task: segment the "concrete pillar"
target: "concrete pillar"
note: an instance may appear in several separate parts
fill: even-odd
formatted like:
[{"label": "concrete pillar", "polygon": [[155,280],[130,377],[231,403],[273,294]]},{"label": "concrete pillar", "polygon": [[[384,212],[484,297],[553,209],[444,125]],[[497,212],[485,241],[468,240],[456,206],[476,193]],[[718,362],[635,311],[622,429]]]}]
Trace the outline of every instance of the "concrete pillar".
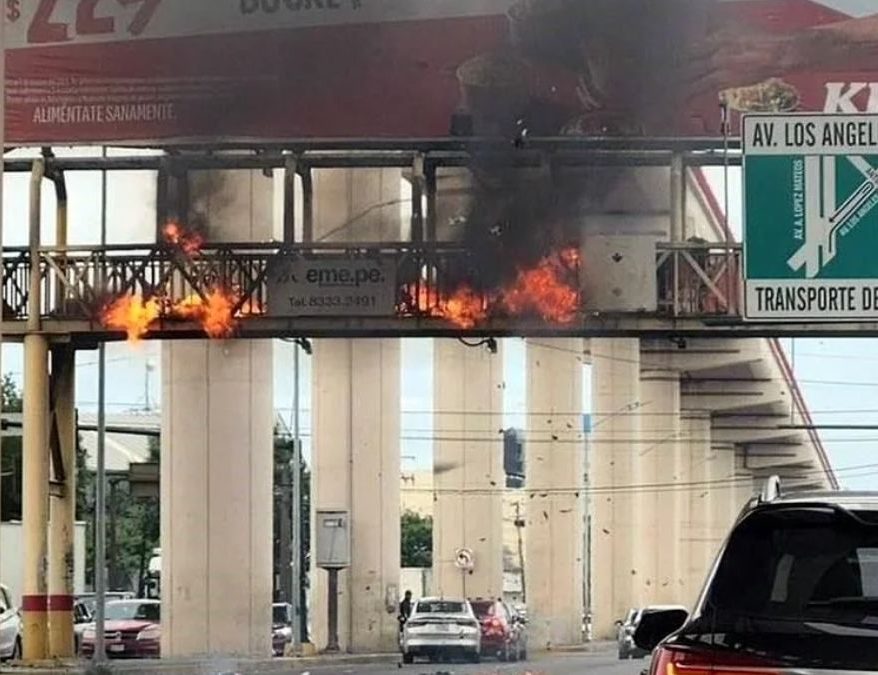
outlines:
[{"label": "concrete pillar", "polygon": [[409,224],[401,222],[401,209],[402,173],[400,169],[323,169],[314,171],[314,227],[313,238],[315,242],[377,242],[400,241]]},{"label": "concrete pillar", "polygon": [[53,658],[68,658],[74,656],[73,611],[74,587],[74,540],[76,493],[76,441],[77,437],[75,403],[75,351],[70,345],[52,349],[52,388],[54,424],[64,473],[60,495],[51,498],[50,505],[49,575],[48,583],[49,603],[49,646],[48,657]]},{"label": "concrete pillar", "polygon": [[634,494],[630,488],[634,481],[634,468],[638,455],[635,442],[640,438],[640,347],[638,339],[592,339],[591,344],[592,370],[592,401],[595,412],[590,443],[590,482],[592,525],[591,543],[592,561],[593,631],[597,639],[612,638],[615,634],[614,621],[621,619],[630,608],[638,604],[634,593],[635,569],[635,550],[642,545],[637,533],[634,512]]},{"label": "concrete pillar", "polygon": [[48,342],[45,336],[32,334],[24,338],[25,369],[23,395],[23,554],[22,623],[23,657],[25,661],[45,660],[48,654],[47,544],[49,511],[49,454],[48,450],[49,402]]},{"label": "concrete pillar", "polygon": [[752,471],[746,468],[746,455],[743,447],[738,447],[735,456],[735,472],[734,503],[733,518],[737,519],[750,500],[756,493],[756,488]]},{"label": "concrete pillar", "polygon": [[710,414],[705,411],[684,411],[681,416],[681,433],[682,449],[689,466],[686,480],[690,485],[684,495],[688,505],[688,516],[683,526],[685,589],[686,604],[691,607],[699,595],[713,560],[713,533],[711,529],[713,489],[707,482],[710,476],[711,446],[711,425]]},{"label": "concrete pillar", "polygon": [[[271,652],[273,477],[273,353],[271,341],[232,341],[171,342],[164,344],[161,469],[162,629],[162,655],[174,657],[227,654],[267,657]],[[272,235],[272,180],[255,171],[200,172],[189,176],[193,208],[203,214],[208,241],[263,241]]]},{"label": "concrete pillar", "polygon": [[[493,354],[485,347],[469,347],[456,340],[436,340],[434,356],[434,406],[436,413],[434,425],[434,487],[435,491],[433,545],[433,592],[446,597],[491,598],[501,597],[503,590],[502,493],[506,485],[502,461],[503,365],[502,353]],[[455,552],[465,547],[474,553],[475,568],[466,573],[455,566]]]},{"label": "concrete pillar", "polygon": [[680,418],[680,381],[678,372],[667,370],[650,370],[643,373],[641,380],[641,442],[633,444],[636,455],[634,475],[635,520],[639,544],[635,553],[635,592],[641,604],[675,604],[680,602],[682,585],[682,539],[683,495],[678,486],[681,469]]},{"label": "concrete pillar", "polygon": [[585,488],[584,481],[585,453],[582,420],[583,341],[579,339],[528,340],[527,367],[528,432],[526,438],[526,471],[528,488],[525,567],[530,645],[537,650],[554,646],[579,644],[582,640],[584,581],[584,520]]},{"label": "concrete pillar", "polygon": [[[399,598],[400,554],[400,340],[369,340],[319,340],[314,343],[312,376],[313,424],[312,508],[349,510],[351,514],[351,568],[341,572],[339,580],[339,649],[354,652],[394,651],[398,645],[396,616]],[[326,647],[328,575],[325,570],[312,570],[311,624],[314,641],[318,648]]]},{"label": "concrete pillar", "polygon": [[737,514],[735,504],[737,491],[735,485],[735,444],[713,441],[711,445],[710,475],[709,480],[713,496],[711,500],[711,515],[713,534],[713,553],[714,557],[724,543],[729,532],[732,521]]}]

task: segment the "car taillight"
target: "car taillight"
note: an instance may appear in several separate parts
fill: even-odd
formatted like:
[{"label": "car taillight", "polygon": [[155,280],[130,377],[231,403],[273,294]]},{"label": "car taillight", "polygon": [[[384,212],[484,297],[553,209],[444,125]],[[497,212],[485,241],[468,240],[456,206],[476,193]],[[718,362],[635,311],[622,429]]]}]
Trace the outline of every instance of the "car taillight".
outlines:
[{"label": "car taillight", "polygon": [[671,646],[662,646],[657,649],[653,659],[650,675],[779,675],[778,664],[752,656],[719,651]]}]

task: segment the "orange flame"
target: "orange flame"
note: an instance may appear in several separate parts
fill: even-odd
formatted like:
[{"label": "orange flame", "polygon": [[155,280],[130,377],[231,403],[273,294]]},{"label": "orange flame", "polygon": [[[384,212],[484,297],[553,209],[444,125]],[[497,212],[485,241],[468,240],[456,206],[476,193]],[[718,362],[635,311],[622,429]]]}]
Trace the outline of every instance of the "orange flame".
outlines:
[{"label": "orange flame", "polygon": [[463,329],[471,329],[488,319],[494,309],[498,309],[511,316],[537,315],[545,321],[567,325],[575,320],[579,310],[578,272],[580,265],[580,252],[575,248],[568,248],[544,257],[535,267],[518,271],[515,281],[499,291],[492,293],[480,294],[466,284],[462,284],[448,297],[441,297],[437,290],[427,285],[421,286],[416,293],[411,288],[408,295],[414,300],[417,295],[417,311],[421,314],[443,319]]},{"label": "orange flame", "polygon": [[194,257],[199,253],[204,244],[204,239],[199,233],[186,231],[179,223],[172,221],[166,224],[163,229],[163,235],[166,242],[181,249],[182,252],[189,257]]},{"label": "orange flame", "polygon": [[451,296],[441,299],[436,291],[426,286],[419,287],[418,296],[418,310],[432,317],[444,319],[463,329],[471,329],[488,318],[488,308],[484,298],[467,285],[461,285]]},{"label": "orange flame", "polygon": [[107,306],[102,313],[101,319],[104,326],[111,330],[125,331],[128,337],[129,342],[139,342],[148,332],[153,322],[157,320],[160,314],[160,303],[154,298],[146,301],[139,295],[120,297]]},{"label": "orange flame", "polygon": [[562,324],[568,324],[575,320],[579,307],[580,296],[575,284],[575,273],[579,268],[579,252],[572,248],[551,255],[541,260],[535,268],[526,270],[519,270],[516,281],[501,294],[501,303],[505,310],[512,315],[536,314],[546,321]]},{"label": "orange flame", "polygon": [[218,339],[230,337],[234,332],[238,322],[232,312],[237,301],[231,293],[220,289],[213,289],[206,294],[205,299],[196,294],[191,295],[175,304],[170,313],[178,319],[198,321],[209,338]]}]

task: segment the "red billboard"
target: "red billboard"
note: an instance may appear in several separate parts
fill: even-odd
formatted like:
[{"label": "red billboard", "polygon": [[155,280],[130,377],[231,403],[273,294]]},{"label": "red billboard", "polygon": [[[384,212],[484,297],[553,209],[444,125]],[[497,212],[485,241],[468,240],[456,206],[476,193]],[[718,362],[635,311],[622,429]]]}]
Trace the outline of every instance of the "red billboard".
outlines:
[{"label": "red billboard", "polygon": [[255,139],[441,137],[460,132],[484,135],[506,132],[524,124],[537,135],[718,135],[721,99],[733,110],[878,112],[878,8],[874,0],[4,0],[7,52],[7,144]]}]

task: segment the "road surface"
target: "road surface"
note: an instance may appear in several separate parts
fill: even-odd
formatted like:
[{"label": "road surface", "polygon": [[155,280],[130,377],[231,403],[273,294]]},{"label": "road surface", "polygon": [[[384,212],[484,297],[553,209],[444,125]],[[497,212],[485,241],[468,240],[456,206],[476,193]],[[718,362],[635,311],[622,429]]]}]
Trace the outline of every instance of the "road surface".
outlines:
[{"label": "road surface", "polygon": [[291,675],[380,675],[438,675],[444,673],[451,675],[549,675],[638,675],[648,664],[647,660],[619,661],[614,653],[603,653],[584,653],[541,656],[527,662],[511,664],[486,661],[479,665],[418,663],[400,668],[398,664],[364,665],[346,664],[332,667],[326,666],[294,669]]}]

